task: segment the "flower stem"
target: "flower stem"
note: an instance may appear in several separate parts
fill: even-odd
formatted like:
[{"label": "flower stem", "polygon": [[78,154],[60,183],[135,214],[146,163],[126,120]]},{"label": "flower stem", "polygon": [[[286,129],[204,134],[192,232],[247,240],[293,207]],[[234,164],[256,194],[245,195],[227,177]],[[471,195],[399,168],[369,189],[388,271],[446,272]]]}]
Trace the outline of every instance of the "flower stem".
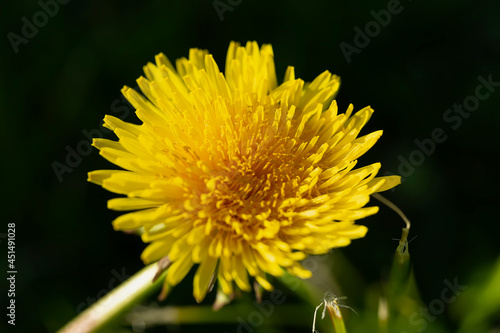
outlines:
[{"label": "flower stem", "polygon": [[165,276],[166,272],[154,282],[152,282],[155,275],[158,270],[158,266],[156,263],[145,267],[123,283],[100,299],[58,331],[58,333],[86,333],[95,332],[105,327],[107,324],[116,319],[122,314],[151,293],[156,289],[160,287]]},{"label": "flower stem", "polygon": [[345,326],[339,307],[334,303],[327,303],[327,309],[336,333],[346,333],[346,329]]}]

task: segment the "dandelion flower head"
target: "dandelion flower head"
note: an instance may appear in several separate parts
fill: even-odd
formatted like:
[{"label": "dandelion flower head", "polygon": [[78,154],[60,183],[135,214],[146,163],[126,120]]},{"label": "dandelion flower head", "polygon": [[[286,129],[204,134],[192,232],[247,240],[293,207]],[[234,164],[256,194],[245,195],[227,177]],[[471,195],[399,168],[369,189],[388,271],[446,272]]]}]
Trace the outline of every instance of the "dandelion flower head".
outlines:
[{"label": "dandelion flower head", "polygon": [[334,98],[340,86],[340,77],[325,71],[308,84],[295,76],[294,68],[288,66],[282,84],[277,83],[272,46],[248,42],[245,47],[231,41],[227,54],[224,74],[206,50],[191,49],[188,58],[177,59],[175,66],[162,54],[156,56],[156,64],[148,63],[144,68],[145,76],[136,80],[142,94],[126,86],[121,91],[135,109],[141,125],[131,124],[109,115],[104,117],[105,126],[114,131],[119,140],[95,139],[94,144],[102,156],[124,170],[97,170],[89,173],[89,180],[112,192],[126,196],[108,200],[108,209],[130,212],[115,218],[113,225],[116,230],[142,230],[142,241],[149,243],[141,257],[146,264],[168,256],[170,263],[165,282],[168,286],[176,285],[196,266],[193,288],[194,297],[199,301],[203,300],[212,281],[216,280],[223,293],[231,295],[236,287],[246,292],[251,290],[251,279],[270,291],[269,275],[278,277],[285,272],[306,279],[312,274],[299,263],[309,255],[325,254],[333,248],[346,246],[354,239],[363,237],[368,229],[354,221],[377,213],[378,207],[366,207],[371,194],[393,188],[400,180],[398,176],[376,177],[381,165],[377,163],[355,169],[357,159],[373,146],[383,132],[378,131],[362,136],[358,135],[373,113],[369,106],[354,113],[352,104],[344,113],[339,113]]}]

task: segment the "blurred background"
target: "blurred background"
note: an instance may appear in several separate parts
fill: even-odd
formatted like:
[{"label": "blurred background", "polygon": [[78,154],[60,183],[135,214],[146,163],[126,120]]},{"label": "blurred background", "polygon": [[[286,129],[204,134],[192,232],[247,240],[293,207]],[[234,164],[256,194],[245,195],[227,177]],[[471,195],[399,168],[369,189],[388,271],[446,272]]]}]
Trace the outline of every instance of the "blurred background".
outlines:
[{"label": "blurred background", "polygon": [[[402,174],[404,183],[385,195],[400,207],[412,221],[410,252],[423,308],[440,298],[446,280],[473,287],[485,281],[500,253],[498,208],[500,201],[498,176],[500,77],[500,2],[479,0],[427,1],[229,1],[86,1],[22,0],[3,4],[0,15],[2,31],[0,88],[2,156],[1,170],[3,190],[4,222],[0,230],[2,274],[7,272],[7,223],[16,223],[16,327],[9,326],[4,313],[0,325],[1,332],[53,332],[112,289],[116,281],[125,280],[144,266],[138,257],[145,245],[135,236],[113,231],[110,222],[119,214],[106,210],[106,201],[114,195],[86,181],[88,171],[113,167],[88,146],[92,137],[114,138],[100,126],[104,114],[111,114],[129,122],[139,122],[119,91],[123,85],[134,87],[144,65],[162,51],[172,60],[187,55],[191,47],[209,49],[223,70],[227,47],[231,40],[273,44],[277,74],[281,81],[287,66],[295,66],[297,76],[308,82],[327,69],[343,78],[337,100],[342,111],[352,102],[357,110],[369,104],[376,110],[364,133],[384,129],[384,135],[377,145],[359,161],[361,166],[380,160],[383,174]],[[362,321],[370,290],[379,288],[387,278],[403,223],[395,213],[382,206],[379,214],[360,222],[370,227],[367,237],[331,254],[328,259],[340,274],[334,274],[346,303],[360,312],[360,317],[348,313],[350,322]],[[267,319],[252,332],[296,332],[310,330],[314,308],[308,305],[292,316],[303,326],[291,325],[287,318]],[[147,328],[145,332],[249,332],[235,321],[219,325],[174,324]],[[166,302],[157,303],[154,296],[143,303],[151,306],[192,305],[192,277],[187,277]],[[449,304],[433,319],[444,332],[453,332],[470,302],[461,306]],[[245,319],[252,307],[252,294],[235,302],[250,305],[238,313]],[[7,304],[7,286],[5,277],[0,284],[3,310]],[[124,332],[143,332],[144,327],[124,328]],[[215,297],[213,292],[203,304],[210,304]],[[412,333],[424,326],[414,324]],[[289,297],[290,304],[300,302]]]}]

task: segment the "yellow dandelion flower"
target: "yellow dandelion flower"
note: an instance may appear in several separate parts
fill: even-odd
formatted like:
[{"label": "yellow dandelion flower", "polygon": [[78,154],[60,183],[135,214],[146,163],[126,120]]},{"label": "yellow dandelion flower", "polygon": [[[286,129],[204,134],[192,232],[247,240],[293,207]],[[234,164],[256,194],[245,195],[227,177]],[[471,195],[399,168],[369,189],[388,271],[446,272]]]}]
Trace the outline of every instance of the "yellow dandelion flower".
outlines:
[{"label": "yellow dandelion flower", "polygon": [[89,173],[89,180],[112,192],[127,196],[109,200],[107,208],[119,211],[136,211],[120,216],[112,222],[116,230],[143,229],[142,240],[149,244],[142,254],[143,262],[150,263],[167,256],[172,263],[166,277],[166,286],[175,286],[198,263],[193,290],[197,301],[203,300],[211,282],[216,278],[223,293],[230,295],[235,287],[245,291],[251,290],[249,275],[265,289],[272,289],[266,275],[280,276],[285,271],[302,279],[312,275],[299,262],[311,254],[323,254],[334,248],[348,245],[352,239],[364,237],[367,227],[355,224],[355,220],[377,213],[378,207],[365,207],[371,194],[389,189],[400,182],[399,176],[375,177],[380,169],[379,162],[354,170],[357,159],[375,144],[383,131],[377,131],[358,138],[359,133],[374,112],[369,106],[353,114],[352,104],[345,113],[338,114],[335,97],[340,83],[340,78],[326,71],[309,83],[295,77],[294,68],[288,66],[282,85],[277,83],[272,46],[248,42],[244,47],[232,41],[228,50],[224,75],[206,50],[190,49],[189,58],[177,59],[175,68],[163,54],[156,55],[156,64],[148,63],[144,68],[145,76],[136,80],[144,96],[126,86],[121,91],[135,108],[142,125],[131,124],[109,115],[104,118],[105,126],[113,131],[120,140],[94,139],[94,145],[103,157],[125,170],[97,170]]}]

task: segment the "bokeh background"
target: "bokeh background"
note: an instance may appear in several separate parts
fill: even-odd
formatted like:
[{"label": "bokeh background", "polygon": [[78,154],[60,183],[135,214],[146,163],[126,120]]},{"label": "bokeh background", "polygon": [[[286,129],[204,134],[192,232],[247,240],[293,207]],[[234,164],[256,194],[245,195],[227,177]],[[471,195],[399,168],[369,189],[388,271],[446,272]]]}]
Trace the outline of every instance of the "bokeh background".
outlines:
[{"label": "bokeh background", "polygon": [[[364,133],[383,128],[383,138],[359,163],[382,162],[382,173],[404,173],[404,183],[386,196],[400,207],[412,221],[410,252],[423,306],[440,297],[444,279],[455,279],[465,285],[479,280],[498,258],[500,252],[498,208],[500,201],[498,176],[500,83],[468,118],[447,122],[443,117],[448,109],[474,95],[480,76],[500,82],[500,2],[480,0],[418,1],[402,0],[390,22],[347,58],[339,45],[346,43],[356,48],[356,27],[364,31],[367,24],[392,1],[178,1],[71,1],[65,2],[21,0],[3,3],[0,15],[2,31],[0,84],[2,159],[1,163],[3,216],[0,237],[2,274],[6,274],[6,223],[16,223],[17,278],[16,285],[17,320],[15,328],[7,325],[3,312],[0,327],[1,332],[54,332],[110,289],[108,285],[114,276],[131,275],[144,266],[138,257],[144,246],[137,237],[113,231],[110,222],[119,214],[106,210],[106,200],[114,196],[85,180],[88,171],[112,167],[94,150],[88,151],[89,137],[114,137],[101,129],[100,124],[105,114],[112,114],[130,122],[138,122],[131,108],[121,97],[120,90],[123,85],[135,86],[135,81],[142,73],[142,67],[162,51],[172,60],[187,55],[190,47],[210,49],[222,70],[229,41],[254,41],[273,44],[278,78],[282,79],[287,65],[295,66],[297,76],[308,82],[327,69],[343,78],[338,100],[341,110],[351,103],[358,109],[370,104],[376,111]],[[363,297],[350,295],[349,283],[360,280],[363,286],[377,285],[386,278],[403,224],[393,211],[382,207],[380,213],[363,221],[370,229],[368,236],[337,252],[355,268],[355,275],[345,279],[344,295],[353,298],[347,305],[362,307]],[[237,331],[237,323],[221,325],[173,325],[147,329],[152,332]],[[429,140],[437,127],[444,131],[447,138],[419,161],[415,140]],[[194,304],[189,276],[163,305]],[[456,328],[457,319],[449,305],[437,320],[450,332]],[[256,332],[286,332],[310,330],[309,326],[291,327],[284,325],[255,328]],[[41,14],[45,3],[57,3],[45,23]],[[305,307],[301,321],[311,323],[313,309]],[[1,284],[2,306],[5,310],[7,286],[3,277]],[[26,21],[33,22],[34,16],[40,26],[23,32]],[[401,165],[414,160],[411,171]],[[152,297],[144,303],[153,305],[156,298]],[[213,292],[205,304],[213,301]]]}]

